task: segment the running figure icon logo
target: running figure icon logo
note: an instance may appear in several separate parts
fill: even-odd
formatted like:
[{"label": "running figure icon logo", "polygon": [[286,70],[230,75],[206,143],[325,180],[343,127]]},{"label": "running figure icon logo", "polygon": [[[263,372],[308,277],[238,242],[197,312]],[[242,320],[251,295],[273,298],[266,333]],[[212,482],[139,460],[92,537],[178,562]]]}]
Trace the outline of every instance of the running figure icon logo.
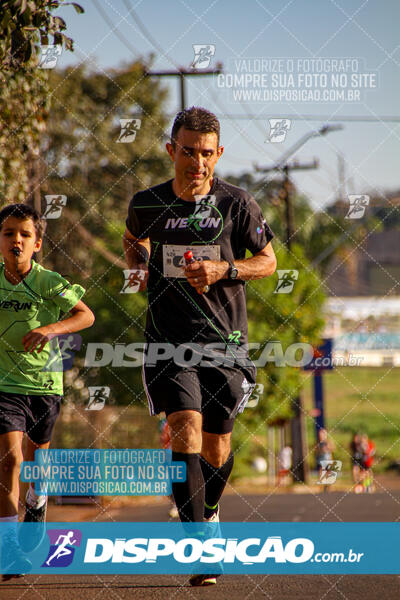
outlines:
[{"label": "running figure icon logo", "polygon": [[70,370],[72,368],[74,359],[75,353],[80,350],[82,342],[82,337],[78,334],[62,334],[50,341],[50,351],[48,361],[42,370],[45,371],[57,372]]},{"label": "running figure icon logo", "polygon": [[[216,202],[216,195],[195,195],[194,197],[196,202],[194,210],[192,214],[188,216],[187,223],[187,227],[194,227],[197,231],[201,231],[202,227],[207,223],[207,226],[215,226],[216,219],[211,220],[210,217],[212,211],[215,206]],[[208,218],[208,223],[203,220]],[[219,225],[219,219],[218,222]]]},{"label": "running figure icon logo", "polygon": [[192,63],[192,68],[201,69],[206,69],[210,64],[211,59],[215,54],[216,47],[212,44],[193,44],[194,55],[194,59]]},{"label": "running figure icon logo", "polygon": [[129,118],[131,119],[120,119],[120,125],[121,129],[120,134],[117,140],[117,143],[130,143],[134,141],[136,137],[137,132],[141,126],[141,119]]},{"label": "running figure icon logo", "polygon": [[141,281],[144,281],[146,274],[146,270],[136,269],[123,269],[124,279],[124,283],[120,293],[137,293],[139,290]]},{"label": "running figure icon logo", "polygon": [[350,206],[348,212],[345,217],[347,219],[359,219],[363,217],[365,213],[366,208],[369,204],[370,197],[367,195],[349,195],[348,197]]},{"label": "running figure icon logo", "polygon": [[320,463],[321,467],[321,471],[319,479],[316,484],[329,485],[334,484],[342,467],[342,462],[338,460],[321,460]]},{"label": "running figure icon logo", "polygon": [[287,134],[291,127],[291,120],[287,119],[269,119],[270,132],[266,142],[273,143],[280,143],[284,141],[287,135]]},{"label": "running figure icon logo", "polygon": [[110,392],[110,388],[107,386],[90,386],[88,388],[89,394],[89,398],[88,403],[85,410],[102,410],[105,405],[105,401],[109,398]]},{"label": "running figure icon logo", "polygon": [[54,567],[56,568],[69,566],[74,558],[75,548],[80,546],[82,535],[80,530],[59,529],[47,530],[47,534],[50,540],[50,546],[48,554],[45,561],[41,566],[44,567]]},{"label": "running figure icon logo", "polygon": [[52,69],[56,67],[58,59],[62,52],[62,44],[56,44],[54,45],[42,45],[40,48],[40,55],[38,67],[42,69]]},{"label": "running figure icon logo", "polygon": [[200,218],[200,219],[210,217],[216,204],[216,196],[211,194],[209,195],[194,195],[195,201],[195,207],[193,215]]},{"label": "running figure icon logo", "polygon": [[277,270],[278,276],[279,277],[277,286],[273,293],[290,293],[293,289],[295,281],[298,279],[298,271],[293,269],[287,270]]},{"label": "running figure icon logo", "polygon": [[254,408],[258,405],[260,397],[262,397],[264,390],[264,385],[259,383],[256,383],[252,394],[248,402],[247,403],[247,408]]},{"label": "running figure icon logo", "polygon": [[61,216],[62,210],[66,205],[67,201],[67,195],[45,195],[45,199],[47,204],[44,214],[43,213],[43,218],[48,219],[57,219]]}]

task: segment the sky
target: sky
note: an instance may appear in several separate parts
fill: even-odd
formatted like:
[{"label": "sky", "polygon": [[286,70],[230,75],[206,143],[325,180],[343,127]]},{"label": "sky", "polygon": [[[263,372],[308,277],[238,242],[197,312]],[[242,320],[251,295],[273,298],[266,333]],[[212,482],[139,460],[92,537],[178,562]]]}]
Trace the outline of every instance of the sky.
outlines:
[{"label": "sky", "polygon": [[[208,70],[222,63],[222,76],[186,77],[187,106],[198,105],[215,112],[221,121],[222,143],[226,150],[217,167],[220,175],[254,172],[255,165],[270,167],[300,139],[316,131],[326,123],[343,125],[342,129],[308,139],[290,158],[302,163],[318,159],[319,169],[293,171],[292,177],[300,192],[308,196],[316,210],[325,207],[337,197],[339,182],[338,154],[344,157],[344,193],[349,194],[383,193],[400,189],[399,164],[400,119],[399,100],[400,78],[400,45],[398,39],[400,3],[396,0],[249,0],[244,3],[237,0],[207,0],[200,2],[173,0],[163,3],[152,0],[80,0],[86,14],[78,15],[72,6],[65,6],[54,12],[66,20],[68,28],[66,33],[75,40],[75,53],[64,51],[58,62],[59,67],[86,62],[93,68],[105,70],[154,53],[153,70],[175,70],[180,67],[190,68],[195,58],[194,45],[211,46]],[[181,107],[177,78],[162,78],[170,93],[166,110],[171,119]],[[284,129],[282,141],[276,128],[271,130],[270,119],[278,119]]]}]

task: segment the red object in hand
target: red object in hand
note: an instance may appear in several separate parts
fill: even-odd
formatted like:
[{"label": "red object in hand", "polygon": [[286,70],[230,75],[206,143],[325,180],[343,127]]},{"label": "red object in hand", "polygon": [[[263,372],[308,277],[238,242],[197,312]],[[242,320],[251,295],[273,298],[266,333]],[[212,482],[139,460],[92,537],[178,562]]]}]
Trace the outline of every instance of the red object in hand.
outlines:
[{"label": "red object in hand", "polygon": [[184,253],[184,257],[186,264],[187,265],[192,263],[195,262],[196,259],[194,258],[193,253],[191,250],[189,250]]},{"label": "red object in hand", "polygon": [[[196,258],[194,256],[192,251],[190,250],[189,250],[184,253],[184,257],[186,264],[187,265],[191,264],[195,262],[196,262]],[[207,285],[203,288],[202,293],[207,293],[210,289],[211,288]]]}]

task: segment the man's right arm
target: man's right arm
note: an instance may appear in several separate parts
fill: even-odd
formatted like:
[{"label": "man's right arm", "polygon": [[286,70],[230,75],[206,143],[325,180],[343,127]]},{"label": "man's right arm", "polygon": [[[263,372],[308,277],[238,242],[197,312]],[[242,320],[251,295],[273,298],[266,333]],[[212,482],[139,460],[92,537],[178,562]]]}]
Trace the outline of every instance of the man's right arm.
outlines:
[{"label": "man's right arm", "polygon": [[146,273],[145,279],[140,281],[140,286],[139,291],[143,291],[146,289],[148,276],[148,264],[150,256],[150,238],[139,239],[132,235],[130,231],[126,228],[123,237],[123,245],[125,257],[129,269],[134,270],[144,270]]}]

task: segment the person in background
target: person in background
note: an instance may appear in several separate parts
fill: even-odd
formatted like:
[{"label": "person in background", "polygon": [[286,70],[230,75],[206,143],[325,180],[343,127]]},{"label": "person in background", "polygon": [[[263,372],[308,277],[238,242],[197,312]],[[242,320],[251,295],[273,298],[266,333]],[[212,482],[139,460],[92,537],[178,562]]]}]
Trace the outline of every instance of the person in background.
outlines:
[{"label": "person in background", "polygon": [[351,461],[353,482],[355,486],[359,485],[360,481],[360,472],[362,467],[363,455],[363,450],[362,446],[361,437],[359,433],[354,433],[352,440],[350,444]]},{"label": "person in background", "polygon": [[[322,461],[332,461],[333,459],[334,443],[328,438],[328,434],[326,428],[320,428],[318,431],[318,440],[315,451],[316,460],[316,464],[320,482],[323,472],[323,466]],[[328,491],[328,485],[324,485],[323,490],[324,492]]]},{"label": "person in background", "polygon": [[373,477],[372,466],[374,462],[374,458],[376,449],[373,441],[369,439],[368,434],[362,434],[361,439],[361,443],[363,455],[361,469],[361,479],[365,492],[369,493],[374,491]]},{"label": "person in background", "polygon": [[292,464],[292,449],[290,445],[286,445],[282,447],[278,455],[278,461],[277,484],[278,486],[283,484],[286,485],[288,484],[288,478]]}]

